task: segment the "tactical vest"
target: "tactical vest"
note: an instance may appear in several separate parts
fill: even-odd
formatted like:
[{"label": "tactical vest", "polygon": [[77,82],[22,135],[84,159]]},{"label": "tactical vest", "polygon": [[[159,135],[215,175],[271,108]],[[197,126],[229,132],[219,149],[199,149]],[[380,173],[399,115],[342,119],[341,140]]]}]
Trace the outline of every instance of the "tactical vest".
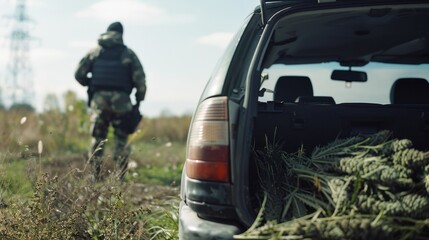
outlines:
[{"label": "tactical vest", "polygon": [[104,90],[123,91],[130,94],[133,88],[130,66],[122,64],[121,59],[122,52],[126,50],[126,46],[116,46],[118,47],[108,48],[103,50],[93,64],[92,69],[92,78],[90,82],[90,89],[94,92]]}]

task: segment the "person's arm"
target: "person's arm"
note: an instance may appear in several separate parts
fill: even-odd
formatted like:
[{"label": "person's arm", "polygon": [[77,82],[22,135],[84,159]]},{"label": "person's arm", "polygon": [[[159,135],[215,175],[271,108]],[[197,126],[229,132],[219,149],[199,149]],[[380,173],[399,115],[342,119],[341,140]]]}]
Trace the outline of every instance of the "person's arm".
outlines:
[{"label": "person's arm", "polygon": [[83,86],[88,86],[89,84],[90,79],[87,74],[91,72],[92,65],[94,60],[94,55],[95,57],[96,50],[92,50],[82,58],[78,65],[76,70],[75,71],[75,79]]},{"label": "person's arm", "polygon": [[136,93],[135,95],[137,104],[145,99],[146,89],[146,77],[142,65],[139,60],[136,54],[131,50],[129,50],[129,52],[131,60],[131,67],[132,79],[134,86],[136,89]]}]

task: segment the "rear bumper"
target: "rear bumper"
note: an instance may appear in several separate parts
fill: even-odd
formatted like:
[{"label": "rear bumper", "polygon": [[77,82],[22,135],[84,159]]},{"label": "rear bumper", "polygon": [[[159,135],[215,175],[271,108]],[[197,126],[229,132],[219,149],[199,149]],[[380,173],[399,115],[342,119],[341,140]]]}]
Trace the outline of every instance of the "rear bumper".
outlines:
[{"label": "rear bumper", "polygon": [[194,211],[189,207],[181,200],[179,211],[179,239],[182,240],[222,240],[233,239],[233,235],[238,234],[241,232],[238,226],[228,223],[224,223],[211,221],[200,218],[195,211]]}]

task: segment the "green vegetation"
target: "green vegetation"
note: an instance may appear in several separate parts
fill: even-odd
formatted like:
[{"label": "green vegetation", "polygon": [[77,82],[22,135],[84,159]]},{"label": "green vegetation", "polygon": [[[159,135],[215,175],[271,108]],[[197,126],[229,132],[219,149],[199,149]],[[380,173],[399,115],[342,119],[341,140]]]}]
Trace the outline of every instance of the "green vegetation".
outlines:
[{"label": "green vegetation", "polygon": [[[160,143],[157,139],[148,143],[141,144],[137,144],[132,148],[135,149],[131,159],[139,158],[144,160],[139,161],[140,167],[130,170],[128,177],[130,179],[148,184],[164,185],[169,186],[176,186],[180,183],[181,175],[185,153],[185,142],[172,142]],[[131,167],[133,167],[133,163],[131,163]]]},{"label": "green vegetation", "polygon": [[107,178],[101,182],[93,183],[90,178],[89,167],[87,163],[89,142],[89,118],[85,101],[79,100],[72,91],[63,95],[65,104],[63,112],[52,96],[46,101],[45,112],[39,113],[24,109],[0,110],[0,189],[0,239],[36,239],[67,239],[178,239],[178,212],[180,176],[185,156],[185,143],[191,116],[163,116],[156,118],[144,118],[135,134],[130,136],[132,151],[129,161],[130,168],[123,182],[118,181],[110,172],[114,171],[115,165],[111,157],[112,144],[107,142],[103,169]]},{"label": "green vegetation", "polygon": [[325,146],[316,148],[309,156],[302,149],[296,153],[285,153],[278,144],[267,144],[266,149],[256,152],[257,166],[259,181],[259,196],[261,209],[258,217],[253,226],[245,233],[235,238],[240,239],[425,239],[429,237],[429,194],[428,189],[429,153],[412,148],[412,141],[405,139],[391,139],[388,130],[366,137],[360,136],[337,140]]},{"label": "green vegetation", "polygon": [[14,162],[6,163],[0,165],[0,199],[12,199],[16,196],[30,196],[32,189],[33,185],[27,178],[27,173],[28,167],[26,161],[12,161]]},{"label": "green vegetation", "polygon": [[[38,179],[35,185],[33,195],[28,199],[12,202],[5,208],[0,211],[0,239],[34,239],[35,235],[39,239],[167,239],[177,239],[177,224],[170,223],[177,218],[176,206],[178,199],[158,198],[153,198],[149,201],[144,201],[143,195],[130,196],[130,192],[136,189],[132,186],[124,186],[112,177],[100,183],[91,184],[87,173],[71,169],[66,176],[61,177],[44,174]],[[148,190],[145,194],[153,194]]]}]

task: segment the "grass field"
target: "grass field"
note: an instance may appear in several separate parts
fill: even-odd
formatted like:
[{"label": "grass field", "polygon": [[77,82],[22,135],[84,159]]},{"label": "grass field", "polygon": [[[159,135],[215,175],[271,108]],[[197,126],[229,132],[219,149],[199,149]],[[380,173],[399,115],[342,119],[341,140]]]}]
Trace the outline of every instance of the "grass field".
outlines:
[{"label": "grass field", "polygon": [[136,133],[130,136],[130,143],[132,147],[132,154],[129,159],[129,170],[123,182],[118,181],[110,172],[114,172],[115,164],[111,158],[112,143],[107,141],[103,169],[107,173],[105,181],[94,183],[90,180],[87,151],[90,139],[88,131],[88,116],[84,106],[75,104],[73,109],[66,112],[54,111],[45,112],[40,114],[22,111],[7,112],[0,110],[0,135],[3,139],[0,143],[0,239],[177,239],[178,227],[178,209],[180,178],[185,156],[185,146],[190,116],[175,116],[144,119]]}]

